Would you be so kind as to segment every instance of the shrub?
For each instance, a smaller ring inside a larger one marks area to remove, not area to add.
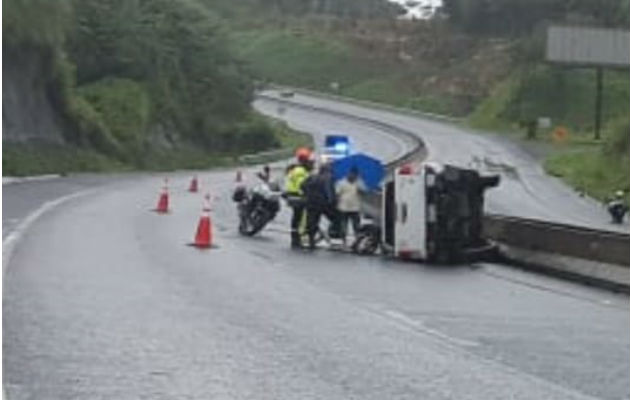
[[[615,155],[621,155],[630,156],[630,120],[627,116],[616,120],[611,123],[609,128],[610,134],[606,141],[606,145],[605,149],[607,153]]]
[[[92,84],[81,86],[77,91],[79,97],[85,100],[98,115],[98,119],[105,125],[110,133],[110,138],[117,142],[121,148],[125,148],[123,156],[130,159],[141,150],[146,139],[147,130],[150,112],[150,104],[148,95],[141,84],[129,79],[108,78]]]

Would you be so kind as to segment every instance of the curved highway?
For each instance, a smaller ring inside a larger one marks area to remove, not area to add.
[[[539,162],[517,145],[500,136],[471,132],[459,126],[430,119],[411,116],[308,95],[301,93],[297,93],[289,100],[296,103],[344,113],[389,124],[417,135],[423,139],[428,151],[429,159],[437,161],[480,170],[482,173],[499,174],[503,177],[500,186],[487,193],[487,211],[498,214],[536,219],[606,230],[630,232],[630,224],[626,223],[621,226],[612,224],[605,207],[593,200],[582,196],[557,179],[549,176],[544,172]],[[303,126],[305,120],[300,116],[293,116],[289,114],[281,117],[298,127]],[[268,91],[263,94],[281,99],[278,91]],[[316,115],[315,120],[323,119]]]
[[[155,174],[73,176],[52,181],[8,185],[3,188],[3,258],[4,388],[8,399],[550,399],[630,399],[630,347],[628,297],[491,264],[464,265],[448,268],[353,256],[325,251],[291,252],[287,235],[274,228],[251,240],[237,236],[235,208],[230,199],[235,171],[199,172],[202,190],[213,194],[213,219],[216,248],[204,252],[189,247],[201,209],[203,195],[186,193],[191,173],[169,173],[172,213],[160,216],[149,211],[155,204],[164,176]],[[289,107],[280,113],[295,127],[314,133],[317,141],[332,130],[349,133],[360,150],[388,158],[397,157],[410,144],[357,121]],[[258,109],[277,114],[276,103],[257,102]],[[287,226],[286,209],[274,226]]]

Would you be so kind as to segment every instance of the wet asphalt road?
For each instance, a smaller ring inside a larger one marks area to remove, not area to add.
[[[17,243],[4,272],[4,385],[9,399],[511,399],[630,399],[630,347],[628,297],[522,272],[498,265],[482,264],[446,268],[351,256],[322,250],[306,254],[289,251],[287,235],[279,231],[288,223],[286,210],[263,236],[247,240],[236,235],[236,216],[229,196],[234,184],[234,171],[200,173],[202,192],[210,190],[214,197],[212,213],[218,249],[198,251],[185,245],[192,239],[201,206],[201,196],[185,192],[191,173],[170,174],[173,212],[164,216],[151,213],[161,184],[161,175],[83,176],[5,186],[3,212],[16,221],[3,221],[3,238],[10,237],[30,210],[60,196],[92,190],[56,206],[32,223]],[[348,131],[360,149],[393,158],[406,145],[347,121],[321,117],[322,123]],[[318,117],[288,110],[304,129],[311,128]]]

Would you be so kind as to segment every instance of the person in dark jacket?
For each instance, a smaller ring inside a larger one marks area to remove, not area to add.
[[[324,214],[333,225],[337,223],[336,202],[336,197],[334,184],[332,176],[332,171],[329,165],[322,165],[317,175],[313,175],[306,179],[302,185],[302,189],[306,203],[307,223],[307,232],[309,239],[309,245],[312,250],[315,246],[315,237],[319,229],[320,218]]]
[[[271,179],[271,169],[269,165],[265,165],[262,170],[257,173],[258,178],[262,180],[262,181],[266,183],[270,183]]]

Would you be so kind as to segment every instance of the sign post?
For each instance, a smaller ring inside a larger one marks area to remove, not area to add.
[[[601,121],[602,111],[603,89],[603,67],[596,67],[596,87],[595,110],[595,130],[594,134],[596,140],[600,140],[601,136]]]
[[[557,26],[550,26],[547,32],[547,40],[546,57],[547,61],[557,64],[575,67],[587,67],[596,69],[596,79],[594,135],[596,140],[601,139],[601,122],[603,103],[603,68],[619,68],[626,69],[630,68],[630,31],[615,29]]]

